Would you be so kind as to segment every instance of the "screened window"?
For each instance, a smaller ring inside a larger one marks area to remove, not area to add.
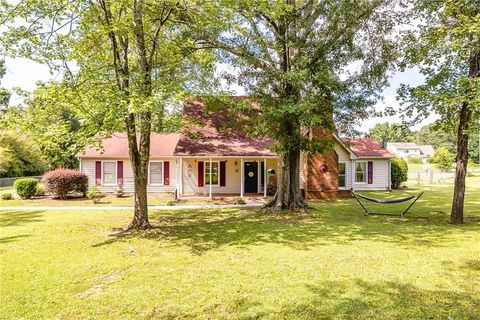
[[[149,174],[150,184],[155,184],[159,185],[163,184],[163,162],[157,162],[150,162],[150,169]]]
[[[212,162],[212,186],[218,186],[219,184],[219,162]],[[210,185],[210,162],[205,162],[205,185]]]
[[[115,184],[117,179],[116,174],[116,162],[105,162],[107,161],[103,162],[103,184],[107,185],[111,184]]]
[[[357,162],[356,164],[356,168],[355,181],[359,183],[366,183],[367,179],[367,175],[366,166],[367,168],[366,162]]]
[[[338,172],[338,177],[339,187],[342,188],[346,187],[346,164],[344,163],[339,163]]]

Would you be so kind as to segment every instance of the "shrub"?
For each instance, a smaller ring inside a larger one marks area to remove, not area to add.
[[[38,181],[37,179],[31,178],[20,178],[22,179],[17,179],[14,183],[14,187],[17,194],[23,199],[29,199],[35,195],[37,189]]]
[[[46,192],[45,187],[43,184],[38,184],[36,190],[35,196],[45,196]]]
[[[400,158],[394,158],[391,163],[391,176],[392,188],[396,189],[399,188],[402,182],[407,181],[408,177],[408,167],[407,163],[404,159]]]
[[[42,182],[44,183],[46,191],[57,197],[61,199],[65,199],[66,195],[70,193],[80,193],[85,197],[88,187],[88,177],[83,173],[77,170],[60,168],[47,172],[43,177]]]
[[[101,199],[101,194],[97,186],[93,186],[87,194],[88,199],[93,200],[91,201],[95,204],[99,203],[100,197]]]
[[[0,196],[1,200],[12,200],[13,198],[13,197],[12,193],[8,192],[4,192],[6,193],[2,193]]]
[[[416,156],[411,156],[409,157],[408,158],[408,163],[415,164],[420,164],[422,163],[422,159],[420,157]]]
[[[242,205],[246,204],[246,201],[242,198],[237,198],[234,200],[234,204],[238,204]]]
[[[434,157],[433,156],[434,160],[433,160],[436,165],[436,167],[443,171],[447,171],[452,168],[454,160],[454,155],[447,149],[443,147],[441,147],[436,150]]]

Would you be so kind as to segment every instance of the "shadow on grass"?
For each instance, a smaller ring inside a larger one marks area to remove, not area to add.
[[[209,306],[203,310],[203,316],[210,318],[255,319],[267,318],[278,319],[383,319],[479,319],[480,315],[480,299],[475,292],[442,290],[434,289],[430,290],[403,283],[390,281],[386,282],[369,282],[359,279],[339,281],[326,281],[313,285],[305,285],[306,293],[299,299],[293,299],[287,303],[280,303],[273,305],[265,305],[264,301],[255,298],[242,292],[228,300]],[[174,319],[195,318],[196,314],[190,314],[179,308],[170,308],[166,309],[159,306],[151,316],[151,318]]]
[[[29,223],[40,222],[44,220],[40,218],[44,216],[44,211],[37,210],[35,211],[28,211],[17,210],[13,211],[0,211],[0,227],[21,226]]]
[[[480,299],[475,292],[464,292],[444,290],[426,290],[407,284],[396,282],[386,282],[372,283],[357,279],[353,283],[338,281],[326,282],[316,285],[307,287],[310,294],[310,298],[301,303],[294,302],[290,305],[283,306],[277,314],[287,318],[300,317],[306,319],[314,319],[334,317],[340,319],[478,319],[480,315]]]
[[[21,238],[29,237],[31,235],[14,235],[16,236],[1,237],[0,240],[0,244],[3,244],[12,242],[16,241]]]
[[[105,241],[94,246],[103,246],[119,241],[128,241],[133,238],[172,242],[172,245],[188,245],[192,253],[199,254],[224,246],[247,246],[265,243],[276,243],[307,251],[311,247],[330,243],[343,244],[364,240],[379,241],[405,247],[420,246],[448,246],[447,239],[453,235],[458,235],[470,232],[476,233],[480,232],[480,216],[470,216],[466,218],[467,224],[460,226],[453,226],[448,223],[448,216],[441,212],[426,210],[427,201],[416,210],[412,209],[412,215],[403,218],[397,217],[374,216],[364,217],[359,206],[350,199],[329,203],[319,203],[314,205],[313,209],[304,213],[291,213],[277,214],[267,213],[257,210],[241,210],[237,209],[219,210],[188,210],[172,212],[164,211],[153,212],[152,219],[153,229],[145,232],[114,235]]]

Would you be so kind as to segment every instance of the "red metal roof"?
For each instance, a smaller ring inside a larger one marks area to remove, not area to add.
[[[152,133],[150,155],[152,157],[193,156],[211,156],[215,157],[230,156],[240,156],[245,157],[250,156],[261,157],[278,156],[268,148],[272,146],[273,141],[264,137],[258,137],[254,138],[248,137],[242,126],[253,125],[249,117],[228,115],[225,109],[208,110],[202,101],[198,99],[185,103],[183,112],[185,121],[183,132],[179,134],[171,133]],[[78,154],[79,157],[101,158],[112,157],[129,157],[128,142],[125,133],[115,133],[109,138],[103,140],[103,148],[98,150],[93,147],[87,147],[84,153]],[[395,156],[372,139],[366,138],[341,139],[358,157],[381,157],[388,158]]]
[[[351,151],[359,157],[375,157],[392,158],[396,156],[384,148],[378,143],[374,140],[370,138],[342,138],[342,141],[347,144]]]
[[[97,149],[91,146],[88,146],[83,153],[78,154],[79,157],[105,158],[112,157],[129,157],[128,141],[125,133],[115,133],[110,137],[102,140],[102,149]],[[174,156],[174,152],[180,138],[180,134],[174,133],[152,133],[151,138],[150,157],[169,157]]]

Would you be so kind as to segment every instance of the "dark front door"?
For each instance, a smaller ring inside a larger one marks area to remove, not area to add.
[[[244,192],[247,193],[258,193],[258,163],[256,162],[245,162],[244,165]]]

